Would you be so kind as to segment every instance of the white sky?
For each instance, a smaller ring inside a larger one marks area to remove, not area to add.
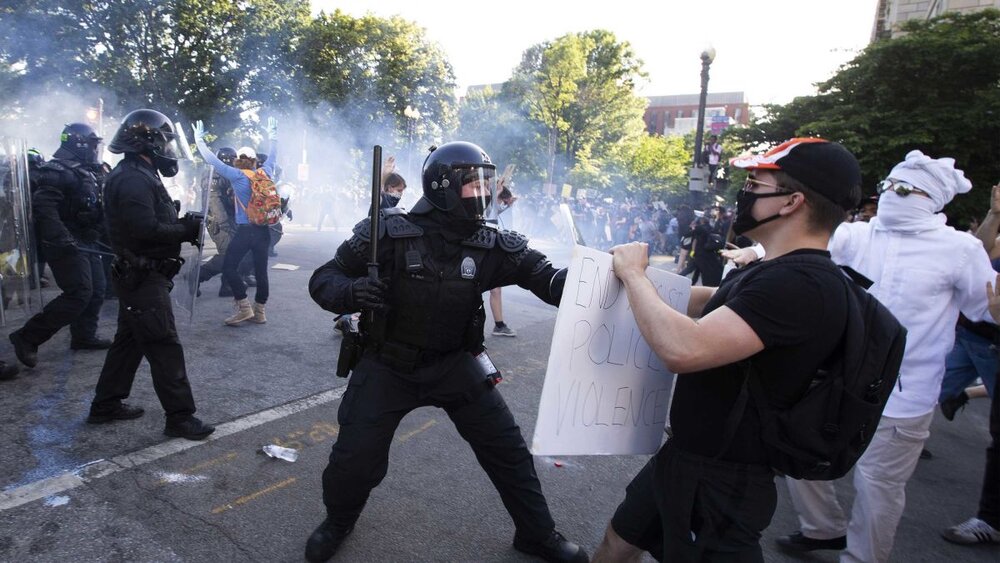
[[[878,0],[666,0],[641,2],[636,0],[589,1],[545,0],[458,1],[452,0],[311,0],[314,12],[341,10],[356,17],[369,12],[385,17],[399,15],[425,28],[429,39],[441,45],[454,69],[461,96],[468,85],[504,82],[527,47],[568,33],[602,28],[631,43],[649,76],[639,93],[646,96],[697,93],[700,87],[700,52],[710,44],[718,52],[710,71],[709,92],[746,91],[750,105],[788,102],[795,96],[813,94],[813,84],[827,79],[868,44]]]

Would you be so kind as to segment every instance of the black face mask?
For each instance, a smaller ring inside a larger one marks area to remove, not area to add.
[[[389,192],[383,192],[383,197],[384,207],[394,207],[398,204],[401,199],[401,194],[397,193]]]
[[[742,190],[737,193],[737,210],[732,226],[734,234],[741,235],[761,225],[780,218],[780,214],[775,214],[760,220],[755,219],[752,215],[752,208],[757,200],[765,198],[790,195],[786,192],[778,192],[758,194]]]
[[[162,177],[173,177],[179,172],[177,160],[157,155],[153,155],[152,159],[155,167]]]
[[[488,196],[482,199],[478,198],[461,198],[461,204],[465,211],[467,218],[474,219],[482,219],[486,209],[490,204],[491,198]],[[480,206],[485,204],[485,208]]]

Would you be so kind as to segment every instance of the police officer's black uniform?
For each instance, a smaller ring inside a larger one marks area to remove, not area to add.
[[[106,358],[96,389],[87,422],[98,423],[141,416],[143,410],[121,402],[129,396],[136,371],[144,356],[149,363],[154,388],[166,414],[165,435],[201,440],[215,429],[192,416],[196,409],[186,371],[182,347],[177,335],[169,292],[182,263],[179,257],[182,242],[196,242],[200,233],[200,218],[178,218],[177,210],[161,182],[158,172],[170,177],[177,173],[176,158],[168,143],[174,138],[169,119],[153,110],[136,110],[126,117],[109,148],[113,152],[125,152],[125,157],[107,177],[105,188],[105,208],[110,239],[117,256],[112,268],[112,279],[119,296],[118,330]]]
[[[494,170],[483,150],[468,143],[449,143],[433,151],[424,166],[424,197],[409,215],[398,209],[383,209],[384,224],[374,235],[367,219],[356,225],[353,236],[338,248],[335,258],[318,269],[309,281],[310,294],[320,306],[335,313],[346,313],[379,304],[382,284],[365,278],[371,237],[379,237],[379,273],[390,278],[384,294],[386,309],[378,313],[376,327],[367,327],[365,350],[353,373],[338,413],[340,431],[322,480],[327,519],[310,537],[305,555],[311,562],[329,559],[352,529],[373,489],[386,475],[389,447],[399,421],[411,410],[427,405],[444,409],[464,439],[469,442],[516,525],[515,548],[555,561],[587,561],[586,553],[557,533],[521,431],[503,400],[473,355],[481,349],[484,313],[481,293],[495,287],[518,284],[552,305],[558,304],[566,271],[554,269],[542,254],[529,248],[524,236],[460,218],[459,201],[432,202],[427,193],[441,186],[436,164],[471,163]],[[446,189],[461,194],[460,170],[444,171]],[[442,210],[433,204],[453,203],[451,212]]]
[[[89,125],[74,123],[66,126],[62,134],[62,143],[50,161],[40,166],[33,184],[32,206],[36,230],[42,249],[58,286],[63,292],[10,336],[18,358],[31,368],[37,363],[37,346],[47,341],[64,326],[70,325],[72,349],[107,349],[111,342],[96,337],[99,313],[104,300],[105,279],[98,241],[103,227],[100,194],[100,179],[94,172],[100,139]]]

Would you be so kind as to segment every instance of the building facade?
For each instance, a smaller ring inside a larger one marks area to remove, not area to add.
[[[699,94],[686,94],[682,95],[656,96],[648,97],[648,104],[643,116],[648,134],[671,135],[683,135],[695,129],[698,114]],[[709,93],[707,97],[705,120],[705,131],[710,133],[734,124],[749,124],[749,105],[743,92],[724,92],[722,93]]]
[[[926,20],[950,12],[967,13],[989,8],[1000,9],[1000,0],[879,0],[871,40],[889,39],[901,35],[900,27],[903,22],[914,19]]]

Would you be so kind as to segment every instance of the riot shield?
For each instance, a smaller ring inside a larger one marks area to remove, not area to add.
[[[569,205],[564,202],[559,205],[562,225],[560,225],[560,233],[574,243],[582,246],[586,246],[585,240],[577,227]]]
[[[34,304],[41,308],[41,291],[38,282],[37,258],[31,219],[31,196],[27,149],[23,139],[0,137],[0,180],[2,184],[0,195],[0,296],[0,324],[5,326],[9,317],[27,318],[33,313]],[[32,295],[32,285],[38,289],[36,294]]]
[[[199,235],[200,245],[182,244],[181,255],[184,263],[175,280],[175,288],[171,293],[175,308],[180,309],[187,318],[188,323],[193,322],[199,289],[199,278],[201,271],[204,244],[207,238],[205,222],[203,220]],[[199,214],[204,218],[207,213],[210,182],[203,180],[210,177],[211,167],[205,164],[195,165],[187,160],[182,169],[184,173],[177,176],[183,189],[180,210],[182,216],[188,213]]]

